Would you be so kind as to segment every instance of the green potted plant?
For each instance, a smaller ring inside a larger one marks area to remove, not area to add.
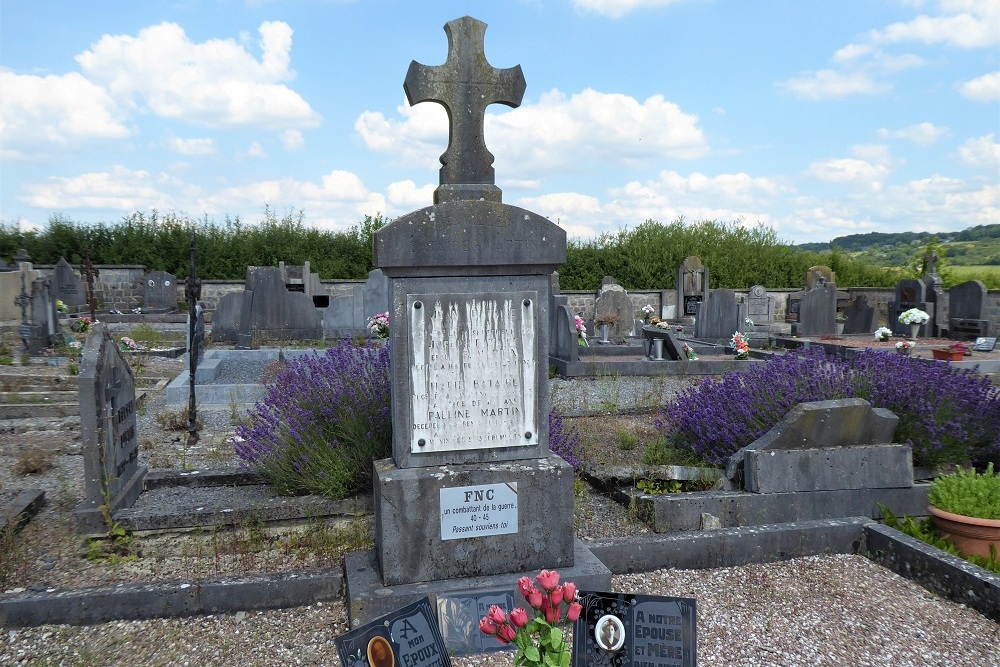
[[[963,556],[977,555],[989,558],[991,550],[1000,551],[1000,475],[995,470],[991,462],[982,474],[972,469],[959,468],[954,472],[938,477],[932,485],[928,498],[930,505],[928,509],[939,532],[954,545]]]

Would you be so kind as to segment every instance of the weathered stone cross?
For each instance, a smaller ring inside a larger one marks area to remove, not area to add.
[[[426,101],[438,102],[445,107],[449,120],[449,142],[447,150],[441,155],[440,186],[435,193],[435,203],[459,199],[483,199],[500,201],[500,191],[495,186],[494,158],[485,145],[483,134],[485,109],[489,104],[497,103],[516,108],[521,102],[526,85],[520,66],[504,69],[493,68],[486,59],[484,47],[485,23],[468,16],[448,22],[445,26],[449,46],[447,59],[443,65],[431,67],[412,61],[403,84],[410,105]]]

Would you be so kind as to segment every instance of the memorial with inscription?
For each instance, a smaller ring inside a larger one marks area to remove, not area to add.
[[[335,641],[341,664],[345,667],[448,667],[452,664],[438,628],[429,599],[425,598],[376,619],[339,637]]]
[[[449,139],[432,205],[398,218],[374,234],[374,263],[388,279],[393,440],[393,457],[374,463],[375,553],[347,555],[350,618],[353,625],[410,599],[407,588],[433,582],[440,592],[468,590],[469,582],[511,591],[521,573],[544,568],[572,569],[578,550],[600,564],[573,536],[573,469],[548,449],[548,364],[552,273],[566,258],[566,232],[537,213],[503,203],[492,166],[493,158],[483,142],[483,112],[488,104],[519,105],[526,85],[519,66],[500,70],[489,65],[484,53],[485,24],[468,16],[446,23],[449,51],[444,65],[432,67],[412,62],[403,87],[411,105],[429,100],[443,105],[449,113]],[[378,579],[361,581],[374,569]]]

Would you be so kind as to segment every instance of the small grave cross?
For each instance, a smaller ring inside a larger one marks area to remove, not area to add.
[[[196,348],[198,343],[196,339],[197,304],[201,294],[201,282],[196,276],[196,232],[192,228],[189,255],[189,274],[186,281],[185,294],[188,305],[189,330],[188,334],[189,380],[188,423],[188,446],[192,446],[198,442],[196,396],[196,374],[199,352]]]
[[[94,281],[99,275],[99,270],[94,267],[90,258],[90,249],[88,244],[85,249],[85,260],[80,269],[81,274],[86,280],[91,322],[96,321],[96,301],[94,293]]]
[[[449,120],[449,142],[447,150],[441,156],[440,185],[434,199],[489,199],[499,201],[499,191],[495,186],[494,158],[484,143],[484,116],[487,105],[498,103],[515,108],[520,105],[526,85],[520,65],[504,69],[493,68],[487,61],[484,48],[485,23],[467,16],[448,22],[445,26],[449,47],[446,62],[439,66],[425,66],[415,61],[411,62],[404,83],[404,90],[411,105],[426,101],[437,102],[445,107]]]

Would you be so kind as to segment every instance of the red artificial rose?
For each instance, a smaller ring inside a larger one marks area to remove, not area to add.
[[[518,587],[519,591],[524,598],[528,598],[531,591],[535,588],[530,578],[526,576],[522,576],[518,581]]]
[[[516,636],[516,630],[509,624],[505,624],[499,627],[496,634],[497,639],[503,643],[507,644],[514,640]]]
[[[563,600],[563,587],[559,586],[554,589],[550,595],[551,603],[554,607],[560,605]]]
[[[529,593],[529,596],[527,598],[528,603],[535,609],[541,608],[542,602],[548,598],[543,598],[541,591],[534,589]]]
[[[570,622],[574,622],[578,619],[583,608],[581,604],[577,602],[574,602],[569,605],[567,612],[567,618]]]
[[[520,628],[527,624],[528,620],[528,617],[525,609],[518,607],[510,612],[509,618],[512,625],[516,628]]]
[[[547,622],[551,625],[558,623],[561,615],[561,607],[550,607],[547,609],[545,609],[544,614]]]
[[[553,590],[558,585],[560,576],[558,572],[554,570],[542,570],[537,577],[538,582],[544,590],[549,591]]]
[[[577,589],[574,583],[570,582],[566,582],[563,586],[563,596],[564,600],[572,602],[576,597]]]
[[[502,624],[506,621],[506,614],[498,605],[493,605],[488,609],[487,619],[498,626]]]
[[[488,617],[482,617],[479,628],[484,633],[489,635],[493,635],[496,631],[496,627]]]

